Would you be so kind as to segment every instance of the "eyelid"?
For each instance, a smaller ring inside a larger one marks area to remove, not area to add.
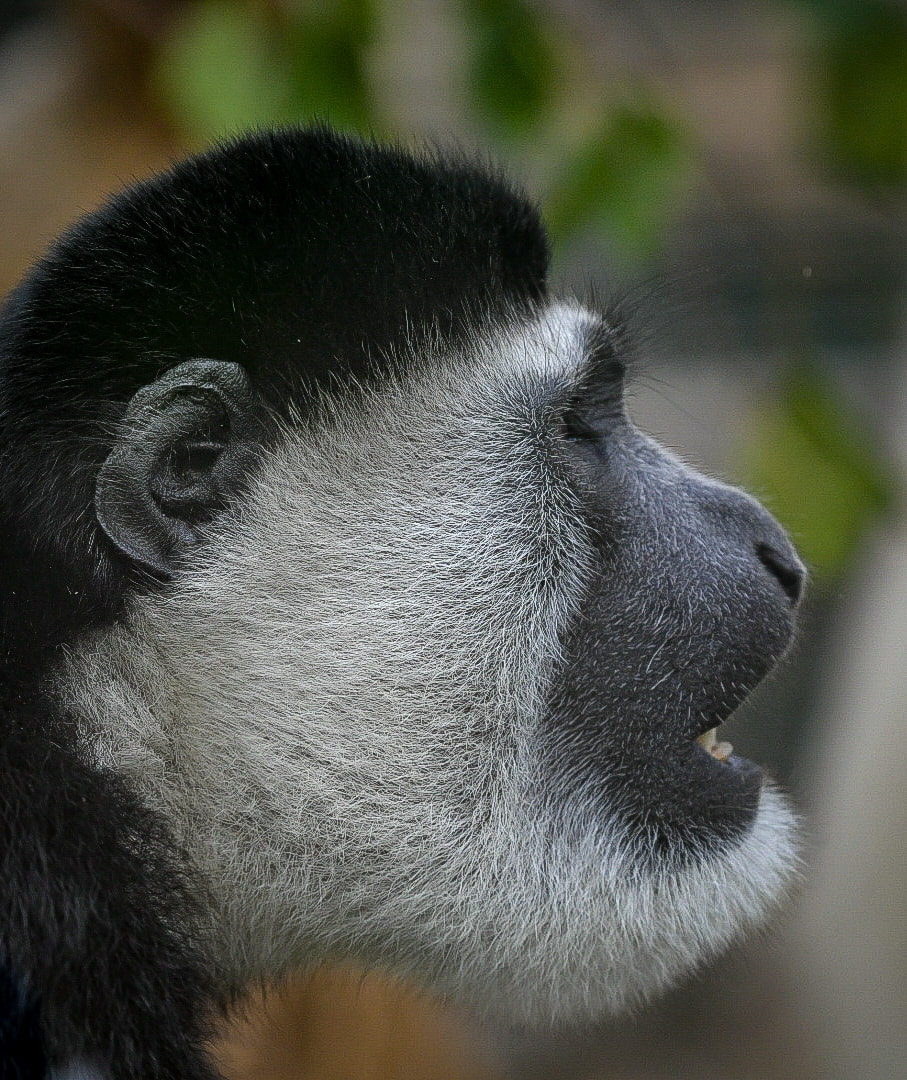
[[[601,436],[599,431],[588,420],[584,418],[580,409],[575,404],[571,404],[563,412],[560,417],[560,425],[562,437],[571,442],[598,441]]]
[[[612,426],[624,414],[624,388],[628,367],[624,359],[615,354],[612,341],[593,343],[574,382],[561,388],[561,405],[554,408],[554,428],[557,437],[571,443],[600,443]]]
[[[606,359],[593,361],[590,367],[590,375],[589,382],[596,386],[603,384],[620,385],[624,383],[627,372],[627,364],[619,358],[611,356]]]
[[[627,375],[628,366],[626,361],[609,348],[600,348],[588,356],[582,368],[575,395],[577,399],[599,400],[603,397],[612,398],[615,392],[622,394]]]

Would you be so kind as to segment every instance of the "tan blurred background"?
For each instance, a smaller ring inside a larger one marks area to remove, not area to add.
[[[494,154],[521,176],[549,214],[557,246],[556,277],[571,289],[629,290],[651,335],[650,357],[637,376],[631,406],[638,422],[695,462],[756,489],[793,531],[814,572],[798,653],[730,735],[742,751],[770,765],[803,807],[811,836],[806,885],[790,913],[770,934],[718,963],[642,1016],[590,1030],[527,1035],[485,1030],[463,1015],[369,972],[321,972],[249,1000],[215,1049],[227,1077],[458,1080],[573,1077],[600,1080],[894,1080],[907,1077],[907,538],[902,494],[907,467],[907,12],[903,3],[850,0],[664,0],[336,0],[1,0],[0,25],[0,294],[7,290],[61,229],[110,193],[216,136],[251,124],[324,117],[347,128],[450,140]]]

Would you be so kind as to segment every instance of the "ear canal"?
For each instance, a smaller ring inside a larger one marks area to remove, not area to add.
[[[258,457],[260,428],[253,392],[244,369],[235,363],[198,359],[183,362],[134,395],[120,424],[115,444],[99,472],[93,502],[100,527],[123,555],[164,577],[170,576],[202,538],[204,525],[229,503]]]

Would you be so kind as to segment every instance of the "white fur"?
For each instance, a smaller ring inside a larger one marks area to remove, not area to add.
[[[134,601],[121,625],[82,643],[56,678],[57,691],[80,717],[98,760],[124,773],[173,822],[212,896],[212,942],[237,978],[272,974],[330,956],[349,956],[406,973],[517,1021],[590,1018],[631,1005],[666,985],[765,916],[784,892],[796,861],[794,819],[779,795],[767,787],[754,828],[741,840],[682,868],[643,874],[615,824],[581,807],[566,820],[543,798],[552,781],[539,773],[536,739],[562,635],[592,559],[573,494],[548,464],[538,387],[569,380],[579,358],[582,311],[558,306],[499,345],[477,341],[471,359],[438,357],[428,368],[352,403],[344,414],[294,428],[268,458],[250,493],[166,594]]]

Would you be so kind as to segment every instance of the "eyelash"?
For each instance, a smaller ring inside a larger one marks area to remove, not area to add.
[[[602,432],[590,417],[604,417],[610,414],[616,416],[622,409],[626,365],[618,359],[610,359],[598,367],[587,381],[586,385],[567,406],[560,417],[560,431],[562,437],[571,442],[597,443],[601,441]]]

